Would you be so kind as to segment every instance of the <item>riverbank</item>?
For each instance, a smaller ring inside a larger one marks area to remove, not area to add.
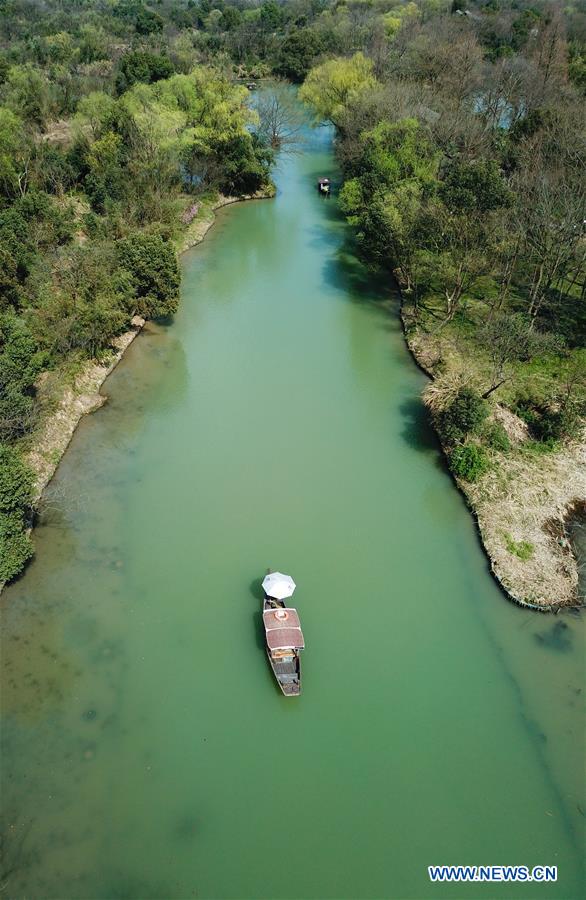
[[[509,446],[500,450],[493,447],[488,450],[490,467],[475,483],[452,474],[476,522],[482,546],[487,556],[492,573],[509,599],[521,606],[545,612],[559,611],[562,607],[580,607],[578,563],[566,525],[573,511],[586,498],[586,436],[552,452],[535,452],[525,423],[503,402],[492,402],[490,422],[505,430]],[[401,313],[407,345],[419,366],[434,382],[439,375],[443,378],[462,378],[464,369],[450,341],[417,327],[414,308],[403,299]],[[473,376],[468,357],[466,378],[472,382]]]
[[[105,381],[122,359],[126,351],[140,333],[146,320],[136,315],[131,322],[131,328],[113,340],[111,350],[102,361],[88,360],[73,377],[67,379],[46,372],[41,378],[39,386],[40,401],[46,412],[30,441],[29,447],[23,454],[23,458],[34,474],[33,505],[37,506],[43,493],[56,471],[82,418],[100,408],[108,398],[100,391]],[[269,199],[275,196],[275,186],[271,184],[264,190],[254,194],[235,197],[222,195],[201,202],[196,216],[186,227],[175,244],[178,256],[201,242],[214,223],[216,211],[225,206],[249,200]],[[0,582],[0,593],[5,585]]]
[[[215,222],[215,214],[217,210],[226,206],[241,202],[253,200],[272,199],[276,192],[275,186],[271,184],[265,189],[252,194],[234,197],[220,194],[216,199],[202,201],[199,205],[197,217],[189,224],[176,243],[177,252],[180,255],[200,243]]]
[[[54,474],[72,438],[79,423],[84,416],[100,408],[108,399],[100,390],[105,381],[124,356],[125,352],[139,334],[145,324],[145,320],[137,316],[132,320],[130,329],[112,341],[112,351],[104,363],[90,361],[85,364],[69,385],[65,386],[61,397],[53,404],[53,408],[42,423],[32,441],[32,448],[25,455],[25,459],[35,475],[34,502],[38,501]],[[179,255],[200,243],[215,222],[215,212],[222,207],[247,200],[268,199],[274,196],[275,191],[272,185],[265,191],[239,197],[219,195],[217,199],[203,202],[197,215],[184,231],[175,245]]]

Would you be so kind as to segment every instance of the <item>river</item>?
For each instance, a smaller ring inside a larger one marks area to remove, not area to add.
[[[26,574],[2,595],[3,726],[2,731],[3,889],[10,898],[158,898],[577,898],[583,895],[584,634],[580,617],[531,614],[506,602],[490,576],[470,517],[445,468],[419,398],[424,381],[405,348],[389,280],[369,274],[359,263],[335,202],[316,195],[316,177],[335,173],[329,129],[314,130],[302,154],[282,158],[276,174],[278,197],[224,209],[203,244],[184,255],[183,301],[174,323],[149,325],[106,384],[109,404],[83,422],[51,485],[36,538],[36,556]],[[306,641],[303,694],[298,700],[280,697],[267,664],[261,634],[259,581],[268,566],[292,573]],[[428,864],[555,864],[559,881],[545,885],[430,885]]]

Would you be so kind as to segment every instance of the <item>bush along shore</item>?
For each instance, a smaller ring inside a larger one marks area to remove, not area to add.
[[[566,23],[551,11],[535,22],[533,38],[509,49],[505,61],[490,46],[495,10],[485,8],[472,17],[456,16],[453,9],[398,29],[382,60],[371,52],[327,60],[311,70],[300,93],[320,120],[332,122],[337,128],[337,151],[343,174],[340,204],[355,232],[359,252],[371,265],[386,268],[399,283],[403,296],[402,315],[407,342],[417,362],[432,377],[424,395],[452,473],[476,519],[493,572],[508,596],[520,605],[544,611],[579,605],[577,561],[566,528],[568,516],[586,498],[586,349],[585,271],[586,235],[584,230],[586,142],[582,124],[583,97],[569,79]]]

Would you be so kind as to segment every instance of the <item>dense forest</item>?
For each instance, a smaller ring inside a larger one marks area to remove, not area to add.
[[[501,397],[529,427],[529,452],[546,453],[577,436],[584,412],[585,374],[584,93],[586,89],[586,1],[569,5],[521,0],[409,0],[269,0],[150,2],[131,0],[0,0],[0,581],[17,575],[33,551],[26,531],[31,519],[32,476],[22,457],[52,403],[40,388],[48,373],[65,380],[88,359],[102,356],[135,315],[166,318],[177,309],[180,281],[176,244],[197,198],[250,195],[267,189],[274,150],[296,131],[284,95],[254,112],[244,81],[275,77],[296,83],[318,119],[333,122],[344,180],[340,200],[365,259],[394,273],[404,290],[406,326],[422,363],[436,376],[429,398],[456,473],[473,481],[491,464],[491,454],[509,451],[509,436],[502,424],[488,416],[488,404]]]

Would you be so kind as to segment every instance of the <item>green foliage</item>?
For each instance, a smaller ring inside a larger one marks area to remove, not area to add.
[[[568,69],[569,78],[578,89],[584,94],[586,94],[586,46],[581,51],[576,47],[571,54]]]
[[[363,153],[360,161],[357,165],[357,170],[371,176],[371,181],[378,186],[382,184],[392,187],[403,181],[410,181],[430,190],[436,185],[437,154],[433,149],[423,129],[416,119],[403,119],[393,123],[384,120],[363,135]]]
[[[273,0],[264,0],[261,7],[260,16],[262,27],[269,31],[273,31],[279,28],[283,21],[283,12],[281,7]]]
[[[318,117],[336,123],[342,115],[345,106],[352,98],[375,85],[372,62],[359,52],[350,58],[330,60],[312,69],[300,91],[300,98],[314,108]]]
[[[162,17],[148,8],[141,6],[136,15],[135,22],[135,27],[138,34],[144,35],[148,35],[160,33],[163,29],[164,25],[164,21]]]
[[[440,190],[440,195],[448,208],[457,211],[472,211],[480,213],[485,213],[511,204],[512,193],[507,187],[494,160],[483,160],[471,163],[457,161],[451,165],[442,183]]]
[[[33,556],[33,547],[30,537],[27,533],[27,521],[18,513],[8,514],[0,512],[0,582],[9,581],[20,574],[26,563]]]
[[[452,402],[438,417],[438,424],[442,435],[448,443],[454,444],[470,435],[479,433],[488,415],[487,405],[476,391],[471,388],[465,387],[460,389],[457,396]]]
[[[254,135],[239,134],[222,144],[218,150],[221,154],[223,163],[223,173],[220,184],[222,191],[230,195],[253,194],[262,188],[268,181],[270,165],[273,158],[272,152],[262,145]]]
[[[495,450],[502,452],[506,452],[512,447],[506,430],[500,422],[492,422],[485,430],[483,435],[488,446]]]
[[[47,359],[39,350],[37,345],[25,323],[12,312],[0,313],[0,441],[13,440],[23,435],[33,427],[35,420],[34,395],[34,384]]]
[[[470,482],[474,482],[487,472],[490,466],[489,460],[485,450],[482,446],[474,443],[469,443],[457,446],[450,452],[449,457],[450,467],[456,476]]]
[[[93,143],[86,157],[85,161],[89,171],[85,178],[84,186],[93,208],[99,212],[105,212],[107,200],[121,200],[125,194],[126,180],[124,169],[125,157],[125,150],[122,137],[117,133],[110,131]]]
[[[26,143],[22,121],[14,112],[7,108],[0,107],[0,197],[12,199],[18,195],[19,189],[19,177],[21,169],[20,160],[23,151],[26,151]],[[2,204],[0,198],[0,209]]]
[[[323,42],[320,36],[310,29],[306,28],[292,31],[282,43],[277,68],[278,73],[296,83],[300,83],[306,78],[315,59],[323,49]]]
[[[0,513],[13,513],[25,510],[29,507],[32,499],[33,475],[30,469],[26,466],[17,450],[4,444],[0,444]]]
[[[360,250],[366,258],[383,265],[390,264],[404,275],[404,280],[408,283],[411,259],[417,245],[422,242],[420,214],[424,197],[434,191],[436,183],[437,157],[424,131],[416,120],[404,119],[393,123],[383,120],[373,129],[361,135],[361,153],[354,162],[353,169],[357,176],[346,181],[340,195],[341,208],[346,214],[350,223],[356,227]]]
[[[131,297],[132,313],[151,318],[171,315],[177,311],[179,296],[180,274],[175,252],[171,244],[163,240],[160,235],[136,232],[117,243],[117,256],[120,266],[129,273],[132,293]]]
[[[583,396],[570,397],[566,396],[554,401],[547,402],[528,393],[519,393],[516,398],[514,406],[515,411],[526,423],[533,438],[542,443],[549,449],[558,445],[560,441],[574,439],[579,437],[586,415],[586,402]]]
[[[26,532],[32,499],[33,481],[33,473],[24,463],[19,453],[13,448],[0,444],[0,581],[7,581],[19,573],[32,554],[32,545]]]
[[[242,14],[239,9],[233,6],[228,6],[223,9],[220,22],[220,27],[225,31],[229,31],[237,27],[242,22]]]
[[[73,229],[71,210],[57,205],[54,200],[42,191],[31,191],[15,201],[11,207],[0,213],[0,260],[3,264],[0,268],[0,303],[7,305],[20,306],[23,300],[23,287],[28,276],[41,253],[52,251],[68,242],[71,237]]]
[[[523,561],[527,561],[533,557],[534,553],[534,545],[530,542],[522,540],[523,541],[515,541],[509,533],[505,533],[504,535],[508,552],[516,556]]]
[[[120,95],[138,82],[153,83],[169,77],[174,73],[173,65],[168,57],[143,50],[126,53],[121,59],[119,65],[119,70],[116,77],[116,89]]]

